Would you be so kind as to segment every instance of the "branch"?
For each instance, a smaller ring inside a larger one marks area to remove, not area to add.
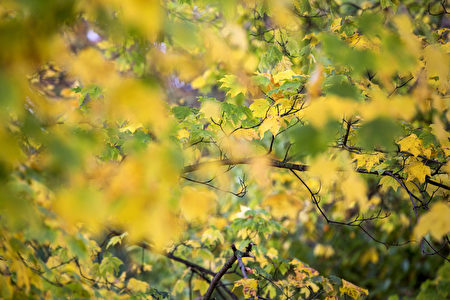
[[[211,184],[210,183],[213,179],[207,181],[203,181],[195,180],[195,179],[183,176],[181,176],[181,178],[194,183],[201,184],[205,185],[213,189],[223,192],[229,193],[237,197],[241,198],[245,196],[247,192],[247,186],[244,181],[245,180],[240,179],[241,188],[240,189],[238,192],[234,192],[222,189]]]
[[[187,266],[205,280],[209,283],[212,282],[203,274],[207,274],[212,276],[216,276],[216,273],[215,273],[209,269],[207,269],[201,266],[184,259],[176,256],[172,253],[168,253],[164,255],[168,258],[181,263]],[[218,285],[223,288],[228,295],[233,299],[235,300],[239,299],[222,283],[218,281]]]
[[[255,158],[238,158],[236,159],[226,159],[210,161],[202,162],[184,167],[182,173],[190,173],[198,170],[205,167],[217,165],[220,166],[230,166],[246,164],[251,164]],[[269,162],[269,166],[289,170],[293,170],[301,172],[307,171],[308,165],[291,163],[272,159]],[[364,174],[368,174],[382,176],[389,176],[393,173],[390,171],[385,171],[382,173],[375,171],[369,171],[362,168],[357,168],[356,172]],[[450,187],[446,185],[432,180],[428,177],[426,177],[426,183],[443,188],[450,191]]]
[[[320,206],[316,196],[319,192],[313,192],[306,183],[294,170],[290,170],[299,181],[303,184],[310,194],[312,201],[326,221],[326,222],[330,224],[334,224],[344,226],[348,226],[357,227],[361,229],[364,233],[374,241],[378,243],[382,244],[387,248],[390,246],[401,246],[411,242],[409,241],[402,243],[389,243],[381,241],[377,239],[365,229],[361,224],[366,221],[371,221],[377,219],[381,219],[385,218],[389,216],[388,214],[383,217],[379,217],[381,211],[375,216],[370,217],[366,219],[359,219],[358,216],[353,221],[345,222],[336,221],[332,220],[326,215],[324,211]]]
[[[217,165],[222,166],[231,166],[245,164],[251,164],[254,158],[240,158],[236,159],[226,159],[202,162],[184,167],[183,173],[188,173],[193,172],[205,167]],[[296,164],[280,161],[272,159],[269,163],[270,166],[278,168],[288,169],[292,169],[298,171],[306,171],[307,167],[306,165]]]
[[[181,263],[191,268],[192,269],[194,269],[206,274],[213,276],[214,276],[217,274],[212,271],[201,266],[186,260],[176,256],[171,253],[168,253],[164,255],[168,258]]]
[[[203,300],[209,300],[216,286],[220,281],[220,280],[225,273],[231,268],[234,263],[238,258],[237,250],[234,244],[232,244],[233,255],[229,258],[219,271],[214,277],[207,291],[203,297]],[[253,243],[249,243],[244,254],[240,257],[249,256],[250,254],[248,253],[252,250]]]

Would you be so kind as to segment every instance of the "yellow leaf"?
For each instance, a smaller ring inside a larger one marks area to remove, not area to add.
[[[123,18],[128,24],[135,26],[140,29],[142,33],[146,34],[150,40],[154,40],[157,36],[160,29],[163,16],[161,3],[157,0],[148,0],[144,1],[140,0],[135,0],[127,1],[127,5],[123,5],[122,1],[118,0],[114,0],[115,3],[122,8]]]
[[[317,244],[315,247],[313,252],[315,256],[320,257],[328,258],[334,255],[334,249],[329,245],[327,245]]]
[[[196,78],[191,82],[191,86],[195,89],[199,89],[205,86],[206,84],[206,78],[205,80],[204,76],[200,76]]]
[[[181,140],[181,139],[185,139],[189,138],[190,134],[191,133],[187,130],[185,129],[182,129],[178,130],[177,134],[177,138]]]
[[[450,206],[443,202],[439,202],[434,204],[428,212],[421,216],[418,223],[414,229],[414,233],[415,237],[419,240],[428,233],[436,240],[440,240],[442,237],[450,232]]]
[[[257,290],[257,286],[258,284],[257,280],[249,278],[244,278],[235,282],[234,285],[233,290],[237,287],[242,286],[243,288],[243,293],[245,298],[252,298],[256,299],[257,297],[257,293],[256,295]]]
[[[130,279],[127,286],[128,288],[129,289],[134,292],[146,292],[146,291],[149,287],[148,283],[138,280],[134,278],[130,278]]]
[[[324,78],[323,73],[323,69],[322,65],[318,64],[315,69],[311,76],[310,80],[309,80],[307,85],[309,97],[314,98],[320,95],[322,83]]]
[[[48,268],[52,268],[60,264],[61,264],[61,260],[60,257],[56,256],[51,256],[48,260],[46,264]]]
[[[326,155],[321,155],[312,162],[309,169],[313,177],[320,179],[321,183],[326,186],[330,186],[334,181],[337,177],[338,163],[333,159],[328,158]]]
[[[353,299],[357,299],[361,297],[362,294],[365,294],[367,296],[369,294],[367,289],[364,289],[353,284],[343,279],[342,280],[342,287],[339,288],[341,295],[346,294],[353,298]]]
[[[375,263],[373,264],[377,263],[379,258],[376,248],[372,247],[371,248],[364,252],[362,256],[360,257],[360,261],[361,265],[365,266],[368,262]]]
[[[215,243],[218,242],[221,244],[225,243],[224,242],[224,238],[222,234],[219,230],[211,228],[208,228],[203,234],[201,240],[203,242]]]
[[[287,216],[292,219],[295,219],[298,215],[299,210],[303,207],[303,203],[297,200],[299,195],[298,194],[294,196],[289,193],[283,192],[284,193],[279,193],[268,196],[261,205],[270,207],[270,211],[274,217],[282,217]]]
[[[247,35],[246,31],[240,26],[236,24],[227,24],[222,30],[221,32],[223,37],[227,39],[229,44],[240,49],[244,51],[247,50],[248,46],[248,42]]]
[[[118,131],[123,132],[130,131],[131,133],[135,133],[137,129],[142,128],[143,126],[143,124],[138,122],[139,123],[129,123],[125,126],[119,129],[121,130]]]
[[[357,164],[357,168],[364,168],[369,171],[371,170],[374,165],[379,163],[379,162],[384,156],[385,155],[381,153],[377,153],[375,154],[356,154]]]
[[[310,276],[315,276],[319,275],[319,272],[316,270],[304,264],[300,261],[297,259],[293,259],[290,263],[290,264],[295,266],[295,270],[299,272],[305,272]]]
[[[291,78],[297,74],[291,70],[287,70],[278,73],[274,75],[273,76],[274,83],[278,83],[281,81],[283,81],[293,79]]]
[[[422,143],[420,139],[414,134],[409,135],[409,136],[404,138],[398,142],[396,143],[400,145],[400,150],[412,153],[413,155],[417,157],[421,152],[422,147]]]
[[[191,221],[198,220],[203,221],[207,220],[210,211],[214,208],[216,203],[217,197],[215,193],[205,188],[194,188],[189,186],[183,188],[183,192],[182,196],[180,200],[180,208],[182,213],[187,220]]]
[[[267,117],[259,127],[259,134],[261,138],[263,137],[265,132],[268,130],[275,136],[278,133],[281,126],[280,118],[279,116],[275,116],[271,115]]]
[[[425,181],[425,177],[428,176],[426,175],[431,176],[431,170],[430,168],[419,161],[413,161],[406,166],[405,170],[408,174],[407,181],[411,181],[415,179],[418,179],[420,183],[424,183]]]
[[[367,186],[364,180],[354,172],[347,172],[344,177],[341,184],[341,189],[342,193],[345,197],[345,199],[349,208],[353,207],[354,204],[358,203],[361,210],[365,210],[368,206],[367,191]]]
[[[221,87],[224,88],[228,89],[227,95],[230,95],[230,97],[234,97],[241,93],[244,95],[246,94],[247,90],[244,86],[240,83],[235,75],[225,75],[224,78],[223,78],[218,81],[222,83]]]
[[[72,67],[68,68],[73,75],[79,77],[83,82],[83,84],[99,84],[103,86],[113,86],[119,79],[113,63],[105,59],[99,51],[92,48],[86,48],[79,53],[76,57],[70,60],[65,62],[70,64]]]
[[[259,98],[261,99],[255,99],[251,105],[249,107],[255,117],[264,118],[266,115],[270,106],[268,101],[265,99]]]
[[[168,113],[165,102],[163,100],[163,94],[159,89],[148,85],[143,82],[136,80],[127,79],[123,81],[110,90],[105,97],[108,101],[108,112],[110,117],[126,120],[133,124],[138,123],[142,123],[146,125],[150,124],[156,128],[155,132],[162,134],[169,122]]]
[[[192,282],[194,291],[198,290],[202,294],[206,293],[207,289],[208,291],[209,284],[205,281],[201,279],[194,279]]]
[[[220,104],[216,102],[210,101],[205,101],[204,103],[203,101],[200,111],[201,112],[204,114],[205,118],[213,118],[216,122],[219,117],[220,119],[221,113]]]
[[[393,178],[390,176],[385,176],[380,180],[379,185],[381,185],[381,190],[382,192],[386,192],[391,188],[395,191],[397,191],[399,187],[401,187],[399,183]]]
[[[205,73],[198,77],[194,79],[191,83],[192,87],[195,89],[200,89],[205,86],[207,82],[207,78],[211,75],[211,71],[209,70],[208,69]]]
[[[439,89],[444,93],[448,90],[449,84],[449,75],[450,71],[449,64],[450,66],[448,55],[438,46],[433,44],[426,47],[424,51],[424,56],[429,74],[430,77],[435,76],[439,76],[439,81],[440,85]]]

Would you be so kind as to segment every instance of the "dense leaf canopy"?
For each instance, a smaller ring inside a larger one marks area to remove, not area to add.
[[[114,299],[327,299],[390,298],[446,299],[450,293],[449,238],[450,102],[449,13],[446,0],[128,0],[3,0],[0,7],[0,297],[19,299],[99,298]]]

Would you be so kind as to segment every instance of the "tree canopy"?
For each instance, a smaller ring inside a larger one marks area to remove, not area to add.
[[[444,299],[450,296],[450,207],[448,203],[450,184],[449,14],[447,0],[128,0],[5,0],[0,3],[0,298],[11,299],[105,298],[110,299],[388,299]]]

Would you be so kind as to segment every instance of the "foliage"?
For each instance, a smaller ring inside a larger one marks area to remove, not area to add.
[[[0,191],[0,298],[75,298],[190,299],[197,297],[225,299],[296,299],[397,298],[440,299],[448,297],[449,209],[450,142],[448,13],[446,1],[423,0],[285,0],[281,1],[231,0],[172,0],[168,1],[68,0],[8,0],[0,2]]]

